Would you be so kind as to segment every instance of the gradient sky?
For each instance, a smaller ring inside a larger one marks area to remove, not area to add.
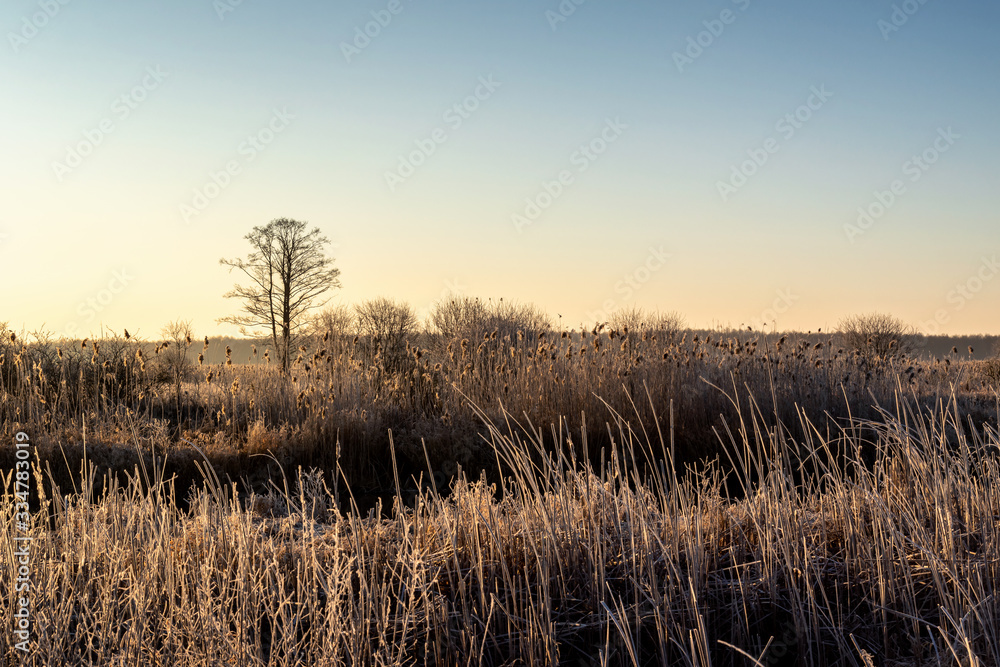
[[[507,2],[199,0],[109,2],[105,0],[8,0],[0,11],[0,138],[0,267],[0,320],[18,328],[94,334],[102,325],[154,338],[169,319],[191,319],[199,335],[230,333],[214,321],[239,305],[222,297],[235,279],[217,261],[247,254],[246,232],[279,216],[307,221],[328,235],[343,284],[332,302],[353,303],[382,294],[409,301],[420,314],[449,292],[536,303],[568,328],[588,324],[625,305],[677,310],[694,326],[776,323],[778,329],[830,329],[846,314],[886,310],[929,333],[1000,333],[1000,234],[998,230],[1000,7],[995,3],[941,0],[808,2],[745,0]],[[390,186],[385,175],[434,136],[447,138],[407,178]],[[182,210],[232,161],[240,170],[196,216]],[[282,130],[260,151],[244,142],[272,125]],[[549,205],[524,226],[512,216],[532,213],[527,200]],[[377,36],[345,56],[365,26]],[[483,100],[469,100],[465,119],[452,110],[478,91]],[[876,212],[883,213],[860,226],[858,207]],[[723,197],[719,183],[739,184]],[[601,155],[578,152],[591,142]],[[911,162],[926,152],[934,164]],[[740,167],[751,176],[732,181]]]

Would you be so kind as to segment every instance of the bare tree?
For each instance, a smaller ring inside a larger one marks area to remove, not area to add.
[[[838,330],[846,346],[855,350],[869,360],[883,360],[911,353],[914,345],[915,329],[892,315],[880,313],[873,313],[845,317],[838,325]]]
[[[240,298],[243,302],[243,314],[220,318],[218,321],[237,324],[245,334],[249,328],[260,327],[269,329],[272,341],[280,357],[283,371],[288,371],[292,344],[298,330],[305,322],[304,316],[310,309],[322,306],[328,300],[319,298],[331,288],[339,287],[339,269],[332,266],[333,259],[325,256],[323,247],[330,242],[317,228],[307,231],[306,223],[286,218],[274,219],[264,227],[257,226],[245,237],[254,249],[245,259],[220,260],[220,264],[241,270],[250,280],[249,286],[235,285],[233,290],[224,295],[228,298]]]

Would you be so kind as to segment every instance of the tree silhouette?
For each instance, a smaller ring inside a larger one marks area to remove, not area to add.
[[[331,288],[339,287],[339,269],[333,267],[333,259],[324,255],[324,246],[330,243],[317,227],[308,232],[306,223],[286,218],[274,219],[265,226],[257,226],[245,237],[254,249],[245,259],[220,260],[220,264],[241,270],[251,281],[247,286],[236,284],[233,290],[223,295],[228,298],[237,298],[243,300],[243,314],[221,318],[217,321],[239,325],[244,332],[251,328],[265,328],[270,330],[270,336],[281,361],[282,370],[288,372],[290,352],[297,331],[305,322],[304,315],[311,309],[324,305],[327,300],[319,298]]]
[[[906,356],[912,353],[914,346],[915,329],[896,317],[883,313],[872,313],[845,317],[838,325],[839,332],[846,346],[856,351],[870,361],[885,360],[900,356]]]

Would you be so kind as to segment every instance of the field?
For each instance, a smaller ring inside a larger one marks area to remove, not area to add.
[[[232,352],[235,343],[179,337],[158,343],[117,335],[80,342],[0,331],[0,416],[5,442],[27,433],[32,445],[33,626],[36,664],[194,664],[937,665],[1000,665],[1000,433],[1000,367],[990,341],[894,341],[885,354],[847,343],[839,334],[689,330],[663,319],[580,333],[516,322],[457,332],[423,331],[397,340],[328,329],[302,339],[287,376],[262,340]],[[15,536],[15,447],[2,449],[4,532]],[[2,585],[12,591],[17,570],[13,547],[3,550]],[[12,635],[4,633],[0,653],[6,665],[19,660]],[[5,596],[0,612],[12,618],[17,600]]]

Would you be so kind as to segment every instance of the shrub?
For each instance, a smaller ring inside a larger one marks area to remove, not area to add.
[[[666,340],[670,340],[677,336],[686,326],[683,316],[674,310],[668,312],[656,310],[648,312],[639,307],[632,306],[620,308],[612,313],[607,324],[613,330],[625,332],[637,332],[641,330],[660,335]]]
[[[994,353],[992,357],[982,362],[980,372],[985,382],[994,386],[1000,388],[1000,341],[994,347]]]
[[[389,371],[401,371],[406,358],[406,343],[417,331],[417,319],[411,305],[384,297],[379,297],[355,306],[356,323],[359,335],[364,338],[367,353],[371,359],[379,359],[381,369]]]
[[[901,320],[889,314],[873,313],[845,317],[838,325],[838,330],[845,346],[856,351],[869,360],[881,360],[910,355],[914,348],[915,329]]]
[[[513,341],[518,333],[531,336],[551,328],[551,323],[547,315],[532,304],[522,304],[501,300],[484,302],[480,298],[464,297],[456,297],[447,301],[440,302],[433,307],[429,316],[428,329],[439,334],[446,339],[459,339],[480,340],[486,335],[492,335],[495,331],[500,341],[507,337]]]
[[[334,306],[328,306],[312,317],[307,326],[307,331],[309,336],[338,340],[354,334],[356,327],[356,321],[355,312],[347,305],[342,304]]]

